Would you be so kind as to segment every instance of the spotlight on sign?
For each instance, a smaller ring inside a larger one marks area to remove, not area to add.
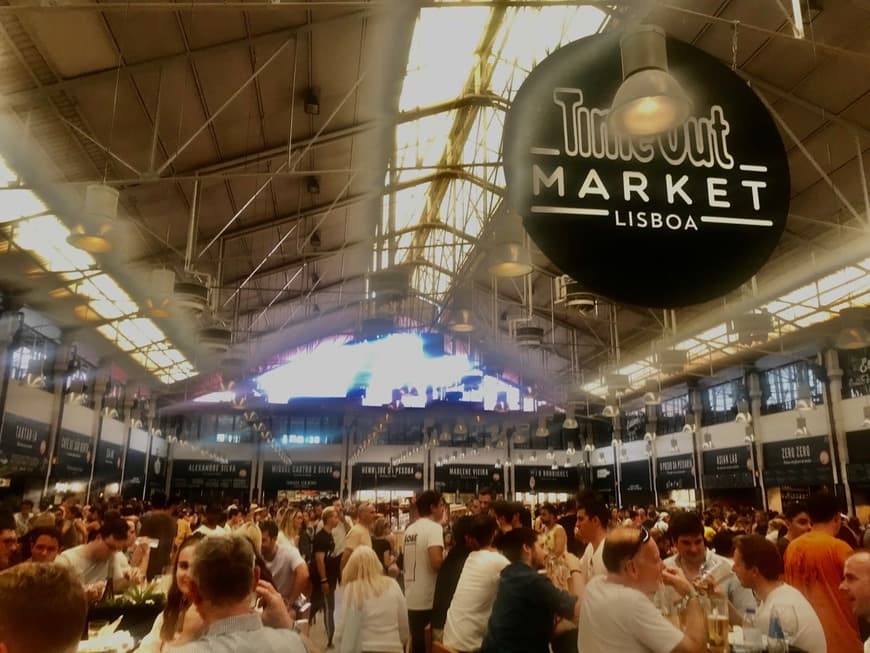
[[[623,81],[614,98],[609,120],[614,129],[623,134],[640,137],[651,136],[667,132],[683,124],[689,116],[692,106],[690,99],[680,84],[669,72],[665,34],[663,29],[646,24],[626,34],[620,41],[620,46],[623,74]]]

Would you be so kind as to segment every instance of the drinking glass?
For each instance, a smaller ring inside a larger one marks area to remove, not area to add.
[[[716,653],[729,653],[729,615],[727,599],[723,597],[708,596],[703,598],[703,605],[705,609],[708,631],[708,635],[709,651]]]
[[[794,606],[788,605],[778,605],[773,608],[771,615],[778,619],[782,632],[789,644],[793,644],[798,631],[798,620]]]

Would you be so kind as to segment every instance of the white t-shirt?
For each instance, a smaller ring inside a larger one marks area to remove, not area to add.
[[[427,518],[421,518],[416,521],[406,530],[403,543],[405,592],[408,610],[431,610],[433,606],[434,592],[437,573],[432,567],[429,556],[429,548],[434,547],[444,547],[442,526]]]
[[[683,633],[662,615],[649,598],[640,591],[610,581],[603,575],[594,578],[587,584],[581,605],[578,640],[578,653],[670,653],[683,640]]]
[[[447,613],[443,637],[444,644],[454,649],[462,651],[477,651],[481,647],[497,591],[501,572],[509,563],[506,557],[496,551],[480,550],[470,553],[464,565],[453,598]]]
[[[214,528],[211,528],[203,524],[197,528],[195,532],[201,534],[205,536],[220,536],[227,535],[230,531],[219,525]]]
[[[768,634],[769,624],[774,608],[781,606],[793,606],[797,618],[798,630],[793,643],[799,648],[814,653],[827,653],[825,634],[819,618],[812,606],[800,591],[785,583],[768,594],[766,601],[760,602],[757,614],[757,621],[762,634]]]
[[[129,571],[129,564],[122,553],[114,553],[106,559],[99,561],[92,560],[85,554],[87,545],[80,545],[62,552],[55,561],[72,569],[84,585],[88,585],[107,579],[109,574],[109,565],[112,564],[112,575],[113,581],[118,581],[124,578],[125,571]]]
[[[603,560],[603,540],[599,544],[598,548],[594,549],[591,543],[588,544],[580,561],[580,568],[583,572],[586,582],[597,576],[603,575],[607,575],[607,570]]]
[[[297,568],[305,563],[298,549],[294,546],[290,544],[279,544],[274,557],[271,561],[264,557],[265,564],[272,576],[273,582],[279,593],[286,598],[292,594]]]

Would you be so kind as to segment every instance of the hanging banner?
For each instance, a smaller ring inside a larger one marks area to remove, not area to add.
[[[352,467],[353,490],[381,489],[386,490],[422,490],[423,484],[423,464],[403,464],[395,466],[389,463],[358,463]]]
[[[656,480],[659,491],[666,491],[686,489],[691,489],[695,488],[694,473],[694,455],[689,454],[657,458],[657,469]]]
[[[550,466],[531,466],[519,465],[514,467],[515,491],[520,492],[554,492],[576,494],[580,488],[580,475],[578,467],[558,467],[554,469]]]
[[[703,451],[704,475],[703,487],[707,489],[748,488],[754,487],[754,476],[748,446],[736,447]]]
[[[840,366],[843,371],[842,386],[842,395],[844,399],[870,395],[870,349],[865,348],[856,350],[838,350]]]
[[[715,57],[687,43],[667,38],[667,56],[671,74],[691,95],[692,112],[685,124],[662,136],[633,139],[615,134],[607,119],[622,78],[620,44],[621,30],[584,38],[559,48],[531,71],[513,101],[505,121],[503,145],[507,200],[522,217],[525,228],[546,257],[585,289],[624,303],[661,307],[680,307],[720,297],[750,279],[773,252],[785,227],[790,197],[790,175],[785,147],[772,117],[747,83]],[[613,259],[619,255],[619,274],[613,273]],[[704,270],[704,275],[692,274],[690,270]],[[656,262],[651,275],[651,252]]]
[[[446,464],[435,467],[435,489],[442,492],[461,493],[478,493],[481,488],[488,487],[498,494],[504,494],[504,477],[502,469],[498,469],[491,465],[462,465]]]
[[[289,465],[282,462],[270,461],[264,463],[263,468],[262,489],[267,492],[276,492],[282,490],[304,490],[317,491],[325,493],[338,493],[340,489],[341,469],[339,463],[294,463]]]
[[[94,471],[94,484],[103,484],[116,483],[120,481],[123,449],[121,445],[104,441],[100,441],[97,446],[97,456]]]
[[[0,434],[0,476],[7,476],[15,474],[44,475],[48,467],[50,430],[49,425],[12,414],[6,413],[3,422],[3,428]]]
[[[59,433],[55,455],[55,463],[52,469],[52,478],[57,481],[82,481],[86,482],[90,479],[93,450],[92,445],[92,440],[90,436],[62,429]]]
[[[654,502],[654,495],[650,473],[650,464],[648,460],[635,460],[637,461],[623,462],[620,466],[620,487],[623,506],[636,505],[642,507]]]
[[[251,469],[251,461],[235,461],[225,464],[211,461],[193,460],[173,460],[171,487],[173,491],[204,490],[248,490],[250,485]]]
[[[824,435],[773,442],[763,443],[765,486],[772,487],[799,485],[815,486],[833,484],[832,462],[828,438]]]

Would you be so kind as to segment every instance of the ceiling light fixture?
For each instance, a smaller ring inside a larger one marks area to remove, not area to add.
[[[494,216],[496,243],[490,257],[489,273],[497,277],[518,277],[528,275],[533,269],[529,248],[524,244],[525,234],[519,216],[513,212],[503,209]]]
[[[313,115],[320,115],[320,103],[318,95],[314,88],[308,87],[304,93],[304,110],[306,114]]]
[[[866,307],[847,307],[840,311],[839,323],[841,328],[834,342],[836,349],[849,350],[862,349],[870,345],[870,330],[867,329],[870,322],[870,309]]]
[[[609,117],[611,126],[619,133],[636,137],[651,136],[667,132],[683,124],[690,115],[692,104],[686,92],[668,70],[666,39],[665,33],[661,28],[650,25],[643,25],[625,34],[620,41],[622,59],[623,81],[616,93]]]
[[[86,192],[84,210],[84,224],[79,224],[68,237],[67,242],[73,247],[92,254],[100,254],[109,252],[114,248],[109,236],[117,216],[119,194],[118,190],[103,184],[92,184],[87,187]]]

